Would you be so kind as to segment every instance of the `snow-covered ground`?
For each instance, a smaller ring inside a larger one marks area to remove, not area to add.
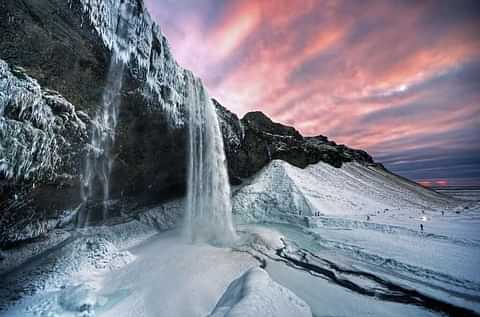
[[[347,164],[340,170],[321,163],[302,170],[276,160],[234,194],[234,211],[239,239],[231,248],[185,243],[178,229],[157,233],[165,219],[155,216],[164,212],[162,207],[145,212],[148,222],[139,216],[140,221],[95,228],[56,237],[51,241],[44,241],[26,253],[35,255],[19,267],[3,275],[0,281],[0,316],[336,316],[479,316],[480,310],[480,207],[473,201],[459,201],[420,187],[375,167]],[[12,252],[7,255],[23,257],[23,252]],[[167,223],[178,222],[172,214]],[[48,248],[43,254],[37,248]]]
[[[445,313],[455,316],[480,311],[480,206],[472,201],[459,201],[422,187],[389,173],[378,167],[369,167],[351,162],[339,170],[321,162],[302,170],[280,161],[274,161],[250,181],[249,185],[237,190],[234,197],[236,223],[262,223],[269,228],[281,232],[289,245],[295,246],[297,258],[301,253],[299,263],[294,264],[277,255],[272,256],[267,265],[267,270],[273,278],[292,290],[310,305],[314,315],[357,315],[380,316],[428,315],[434,313]],[[398,289],[400,287],[419,292],[414,294]],[[340,305],[328,305],[333,302],[343,303]]]
[[[73,238],[69,243],[55,248],[48,255],[9,274],[9,281],[2,285],[2,294],[5,298],[15,296],[21,299],[15,303],[14,298],[10,306],[5,302],[0,315],[9,316],[214,316],[311,316],[310,307],[289,290],[272,280],[266,271],[260,268],[259,260],[244,251],[243,245],[251,241],[246,238],[239,239],[237,247],[229,248],[187,243],[178,230],[169,231],[152,236],[127,233],[129,227],[143,228],[140,223],[115,225],[111,228],[96,228],[97,234],[92,233],[95,229]]]

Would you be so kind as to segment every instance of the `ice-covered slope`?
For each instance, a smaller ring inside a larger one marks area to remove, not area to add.
[[[351,215],[365,215],[394,210],[402,210],[427,211],[453,207],[456,203],[449,198],[443,195],[417,185],[407,180],[393,174],[378,166],[364,165],[357,163],[346,163],[339,169],[322,162],[301,169],[279,160],[272,162],[265,168],[245,186],[239,189],[234,195],[234,212],[238,221],[244,222],[293,220],[290,216]]]
[[[260,315],[266,317],[312,316],[309,306],[292,292],[271,279],[266,271],[257,267],[249,270],[240,277],[231,283],[209,317],[252,317]]]

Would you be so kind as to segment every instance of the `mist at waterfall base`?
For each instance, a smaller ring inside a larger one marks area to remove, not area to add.
[[[188,95],[187,99],[188,123],[189,154],[188,167],[187,198],[185,224],[185,233],[189,242],[207,242],[212,244],[227,245],[233,242],[236,236],[232,221],[232,211],[230,186],[226,166],[226,159],[224,151],[223,140],[215,109],[210,98],[204,88],[199,79],[192,76],[188,83]]]

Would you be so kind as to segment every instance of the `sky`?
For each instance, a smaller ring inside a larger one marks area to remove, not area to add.
[[[339,143],[366,150],[378,161],[394,172],[427,185],[480,185],[480,0],[391,1],[249,0],[145,0],[150,12],[168,39],[177,61],[202,79],[212,97],[240,116],[250,111],[261,110],[275,121],[294,126],[304,135],[311,136],[322,134]]]

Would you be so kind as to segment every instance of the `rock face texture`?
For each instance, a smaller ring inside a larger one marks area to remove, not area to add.
[[[9,242],[28,239],[56,225],[56,221],[49,221],[56,216],[55,211],[61,212],[78,202],[78,195],[74,188],[78,188],[78,177],[80,163],[84,156],[85,145],[88,140],[88,128],[91,123],[87,114],[76,110],[74,106],[56,92],[41,88],[38,82],[26,75],[22,69],[10,66],[0,59],[0,222],[1,228],[0,243],[5,244]]]
[[[114,158],[111,179],[111,208],[117,211],[139,208],[181,196],[185,194],[187,143],[186,126],[188,93],[192,85],[202,85],[191,72],[180,67],[172,56],[167,40],[150,16],[141,0],[22,0],[0,2],[0,148],[0,247],[7,247],[18,242],[38,237],[59,225],[79,206],[81,177],[86,154],[96,150],[91,143],[91,130],[96,113],[102,110],[102,96],[106,83],[109,65],[114,55],[126,64],[121,93],[121,103],[113,153]],[[321,160],[339,168],[345,162],[353,160],[371,165],[374,161],[364,152],[337,145],[321,136],[310,138],[303,137],[293,128],[274,123],[260,112],[249,113],[241,120],[214,100],[223,134],[231,182],[239,184],[242,178],[251,176],[272,160],[281,159],[301,168]],[[95,208],[95,198],[90,204]],[[121,27],[121,37],[117,31]]]
[[[0,193],[1,219],[0,245],[4,247],[16,241],[36,237],[55,225],[66,211],[76,208],[80,201],[80,181],[86,152],[97,150],[91,147],[90,124],[97,111],[101,111],[102,97],[113,49],[121,53],[120,57],[127,65],[124,75],[120,111],[113,154],[115,158],[113,166],[111,196],[118,204],[112,205],[117,209],[121,204],[140,205],[158,202],[183,193],[185,180],[185,154],[184,103],[187,87],[195,82],[193,74],[180,67],[173,58],[165,38],[146,11],[142,1],[43,0],[1,1],[0,7],[0,58],[4,61],[1,65],[0,90],[7,98],[0,98],[2,146],[0,161],[2,168]],[[12,97],[10,91],[17,86],[28,86]],[[125,28],[126,38],[118,37],[115,32],[120,27]],[[38,230],[31,230],[32,223],[40,222]],[[7,232],[25,232],[24,235],[11,236]],[[52,122],[61,121],[60,128],[53,127]]]
[[[214,100],[222,126],[231,178],[236,182],[241,178],[250,177],[273,160],[282,160],[301,168],[323,161],[335,167],[341,167],[343,163],[355,161],[367,165],[373,164],[381,167],[365,151],[352,149],[342,145],[338,145],[324,136],[304,137],[294,128],[274,122],[261,112],[249,112],[240,121],[235,114],[230,112]]]

